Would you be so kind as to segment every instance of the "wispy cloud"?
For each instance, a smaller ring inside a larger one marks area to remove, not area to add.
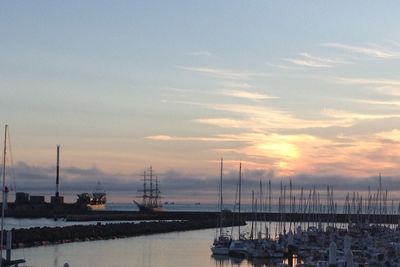
[[[317,56],[313,56],[307,53],[301,53],[299,58],[291,59],[286,59],[286,61],[290,62],[296,65],[314,68],[329,68],[334,67],[339,64],[346,63],[343,61],[334,59],[318,57]]]
[[[192,56],[196,56],[211,57],[213,54],[212,53],[208,51],[203,50],[201,51],[195,51],[189,52],[186,54]]]
[[[400,97],[400,86],[393,86],[389,85],[391,86],[379,86],[375,88],[375,91],[379,92],[379,93],[387,95],[392,96]]]
[[[349,126],[349,122],[345,120],[318,120],[314,118],[312,119],[304,119],[298,118],[292,114],[281,110],[257,105],[226,104],[218,104],[216,105],[209,105],[212,109],[225,111],[234,114],[239,115],[244,118],[242,122],[243,127],[247,129],[258,130],[266,130],[289,129],[300,129],[322,127],[345,126],[343,127]]]
[[[236,81],[223,81],[222,80],[221,85],[226,88],[243,89],[250,89],[254,87],[250,84],[251,83]]]
[[[179,142],[185,145],[187,141],[196,142],[196,146],[202,147],[204,153],[218,157],[222,153],[248,161],[251,168],[261,168],[275,170],[278,175],[294,175],[300,173],[315,173],[323,175],[332,175],[337,174],[353,176],[370,175],[371,170],[384,170],[391,174],[396,173],[397,167],[393,159],[393,151],[400,148],[400,144],[395,138],[396,132],[387,134],[383,133],[379,135],[379,131],[387,131],[391,127],[379,127],[383,120],[392,119],[400,120],[400,114],[392,113],[366,113],[352,110],[326,109],[302,117],[286,109],[271,107],[257,103],[250,104],[210,103],[196,103],[203,108],[215,111],[210,114],[224,114],[215,117],[211,116],[206,116],[193,120],[197,123],[215,126],[214,133],[194,136],[156,135],[146,137],[147,139],[162,142],[170,142],[179,147]],[[383,80],[387,83],[392,84],[397,83],[391,80]],[[360,128],[369,126],[368,132]],[[244,87],[252,86],[245,82]],[[251,91],[247,87],[244,91]]]
[[[224,135],[217,135],[210,137],[172,137],[167,140],[182,141],[190,140],[214,142],[221,144],[225,143],[229,146],[226,150],[222,144],[222,152],[229,150],[229,155],[235,154],[249,162],[251,168],[276,170],[277,174],[281,176],[294,175],[300,173],[317,173],[321,175],[336,175],[339,169],[342,175],[356,176],[371,175],[371,171],[375,171],[385,170],[387,175],[394,175],[398,172],[397,160],[393,160],[399,156],[395,153],[400,149],[399,133],[398,129],[393,131],[379,132],[374,134],[346,136],[341,134],[335,139],[327,139],[305,134],[288,134],[244,132],[244,133]]]
[[[209,137],[195,137],[197,136],[190,137],[184,136],[178,137],[180,136],[160,135],[156,135],[152,136],[149,136],[145,137],[146,139],[160,141],[193,141],[210,142],[229,141],[236,141],[233,139],[227,140],[226,137],[222,138],[221,136]]]
[[[341,49],[350,52],[367,56],[380,59],[390,59],[399,57],[399,52],[393,51],[386,48],[375,45],[361,46],[350,45],[341,43],[325,43],[324,46]]]
[[[400,106],[400,101],[394,101],[390,100],[386,101],[382,100],[373,100],[359,99],[355,99],[352,101],[366,104],[379,105],[396,106]]]
[[[371,88],[376,92],[383,95],[389,96],[400,97],[400,80],[394,79],[377,79],[359,78],[339,77],[334,79],[337,83],[353,85],[363,85],[367,86]],[[393,101],[384,101],[389,104]],[[367,100],[359,100],[366,103]],[[377,101],[376,104],[380,104]]]
[[[388,140],[390,140],[392,142],[396,142],[400,144],[400,130],[394,129],[396,130],[381,132],[374,135],[377,137],[382,138]]]
[[[153,136],[147,136],[146,139],[154,140],[163,141],[169,141],[174,140],[174,138],[168,135],[155,135]]]
[[[329,117],[341,119],[356,120],[374,120],[379,119],[396,118],[400,118],[400,114],[366,114],[349,112],[341,110],[329,109],[324,109],[321,113]]]
[[[255,77],[258,76],[264,76],[268,75],[266,73],[256,72],[244,71],[228,69],[223,69],[204,67],[179,67],[182,69],[195,72],[202,73],[209,76],[222,79],[235,80],[250,80]]]
[[[357,84],[375,86],[400,86],[400,80],[386,79],[378,79],[358,78],[353,78],[339,77],[335,79],[335,80],[340,83],[353,84]]]
[[[316,150],[331,143],[325,140],[308,135],[303,134],[287,135],[274,133],[270,134],[248,132],[243,133],[223,135],[218,135],[211,137],[184,137],[186,138],[176,137],[163,138],[159,141],[185,141],[189,140],[194,141],[212,141],[220,143],[229,143],[230,153],[234,153],[241,156],[249,162],[252,168],[266,168],[278,170],[279,175],[292,175],[298,171],[305,171],[313,169],[307,164],[305,164],[304,160],[310,161],[314,157]],[[311,142],[313,146],[308,146]],[[232,142],[236,143],[235,146]]]
[[[226,112],[228,115],[222,118],[200,118],[195,120],[195,122],[211,125],[224,128],[238,128],[239,124],[243,130],[248,131],[260,132],[280,130],[289,130],[315,128],[344,127],[349,127],[352,125],[352,121],[347,119],[340,119],[326,116],[325,114],[321,113],[322,117],[319,120],[314,117],[308,119],[306,118],[300,118],[287,111],[262,105],[240,104],[215,104],[194,102],[176,101],[175,103],[201,107],[202,108]]]
[[[289,65],[275,64],[267,62],[265,64],[268,66],[280,69],[287,70],[301,70],[302,68],[302,67],[290,65],[289,67]]]
[[[195,122],[205,124],[213,125],[226,128],[243,128],[243,121],[229,118],[202,118],[204,119],[199,119],[195,120]]]
[[[220,93],[227,96],[231,96],[239,98],[243,98],[252,100],[256,100],[275,99],[279,97],[270,96],[268,95],[255,92],[246,91],[240,90],[224,90]]]

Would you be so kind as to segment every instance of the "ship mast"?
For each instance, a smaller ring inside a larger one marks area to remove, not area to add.
[[[134,201],[138,207],[141,211],[151,211],[157,208],[161,208],[161,199],[159,187],[159,183],[158,176],[153,173],[152,165],[148,168],[144,168],[143,179],[143,189],[136,190],[139,192],[143,192],[143,194],[137,197],[142,197],[142,203],[137,203],[139,202]]]
[[[160,199],[159,195],[158,180],[158,176],[156,176],[155,187],[155,191],[156,195],[155,198],[155,205],[156,207],[159,206]]]
[[[145,206],[147,199],[147,186],[146,182],[147,184],[146,177],[146,169],[144,170],[143,179],[143,203]]]
[[[6,200],[5,195],[5,177],[6,173],[5,169],[6,165],[6,145],[7,141],[8,125],[5,125],[4,147],[3,156],[3,161],[2,180],[2,199],[1,218],[1,229],[0,252],[0,259],[1,261],[0,266],[2,266],[3,245],[4,237],[4,221]]]

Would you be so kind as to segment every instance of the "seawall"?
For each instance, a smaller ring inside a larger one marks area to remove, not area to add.
[[[26,229],[12,229],[12,242],[14,248],[28,247],[45,245],[58,244],[83,241],[102,240],[130,237],[142,235],[156,234],[183,231],[204,229],[217,227],[217,222],[214,220],[206,220],[177,221],[159,221],[151,222],[129,223],[113,223],[103,224],[99,223],[95,225],[79,225],[60,227],[38,227]],[[231,226],[231,222],[225,222],[223,226]],[[244,220],[239,224],[244,225]]]

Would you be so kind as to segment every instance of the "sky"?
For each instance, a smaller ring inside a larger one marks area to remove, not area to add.
[[[366,181],[376,181],[379,173],[394,184],[399,177],[400,119],[400,21],[397,17],[400,3],[395,1],[231,1],[5,1],[0,4],[0,122],[9,125],[12,156],[8,163],[15,166],[15,176],[19,190],[47,190],[54,186],[56,146],[61,145],[61,174],[64,188],[86,190],[99,179],[111,190],[123,190],[135,192],[144,169],[152,165],[171,198],[177,195],[208,198],[219,174],[220,158],[224,158],[224,174],[233,179],[236,175],[241,161],[248,180],[269,179],[292,179],[294,183],[341,184],[344,180],[363,187]],[[187,185],[176,193],[177,184]],[[201,188],[209,191],[209,195],[200,193]]]

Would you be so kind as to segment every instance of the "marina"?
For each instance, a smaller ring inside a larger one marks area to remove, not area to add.
[[[400,1],[290,1],[280,0],[258,1],[229,0],[175,1],[90,0],[82,1],[2,1],[0,13],[0,123],[5,126],[0,171],[1,179],[0,267],[350,267],[400,267],[400,53]]]
[[[98,187],[93,195],[86,193],[78,195],[78,203],[66,204],[59,192],[59,146],[57,146],[57,162],[56,191],[49,204],[37,196],[29,197],[29,193],[17,193],[14,203],[3,205],[2,228],[5,214],[9,215],[6,227],[8,231],[7,244],[9,250],[27,249],[31,247],[52,246],[109,240],[126,239],[141,236],[151,236],[170,233],[196,232],[200,229],[215,229],[213,241],[209,244],[212,260],[219,265],[230,264],[258,266],[288,266],[295,267],[308,266],[312,267],[333,266],[341,267],[388,266],[400,266],[400,203],[390,199],[390,191],[384,187],[379,173],[377,189],[373,190],[369,185],[367,193],[349,192],[343,198],[335,196],[333,186],[327,185],[326,190],[318,189],[314,186],[310,189],[293,185],[292,181],[281,182],[278,187],[270,182],[259,180],[259,188],[252,190],[251,204],[242,204],[242,187],[243,179],[241,162],[239,168],[236,196],[233,205],[224,202],[223,159],[220,164],[220,175],[217,199],[218,205],[203,207],[197,202],[187,206],[187,210],[179,210],[179,205],[166,203],[166,209],[162,210],[161,199],[157,176],[153,179],[152,166],[149,170],[149,176],[144,172],[143,178],[142,203],[135,202],[137,210],[136,212],[133,203],[107,208],[105,190]],[[19,213],[24,219],[11,218]],[[43,218],[53,218],[54,223],[50,223]],[[31,212],[26,212],[28,207],[32,207]],[[20,226],[11,227],[12,222]],[[26,219],[32,217],[37,219]]]
[[[72,266],[90,266],[93,262],[93,258],[96,258],[96,265],[100,267],[121,266],[146,267],[162,267],[193,266],[193,264],[206,267],[225,266],[244,266],[255,266],[249,261],[245,259],[238,259],[237,263],[226,258],[215,258],[210,256],[209,249],[209,242],[214,234],[214,230],[203,230],[153,235],[110,240],[102,240],[87,242],[82,242],[20,249],[16,249],[14,253],[15,257],[19,257],[24,255],[31,265],[38,266],[58,267],[67,262]],[[262,266],[266,262],[264,261],[257,266]]]
[[[234,235],[234,226],[230,232],[223,232],[222,225],[216,233],[211,248],[211,255],[239,258],[260,259],[287,259],[293,267],[293,258],[297,258],[296,266],[308,266],[312,267],[331,266],[347,267],[382,266],[400,266],[400,201],[397,212],[394,208],[394,200],[391,201],[391,211],[388,204],[388,190],[383,190],[381,177],[379,173],[379,184],[376,193],[372,193],[369,186],[368,194],[365,198],[357,192],[347,194],[344,202],[342,214],[338,214],[337,197],[335,201],[333,187],[328,185],[325,196],[316,190],[315,186],[309,190],[309,195],[304,195],[304,188],[301,187],[298,205],[296,206],[296,197],[293,193],[293,185],[290,179],[288,189],[281,181],[278,202],[278,213],[271,213],[272,207],[273,192],[271,188],[271,181],[268,182],[268,193],[264,197],[262,182],[260,178],[258,200],[253,189],[251,205],[252,212],[247,214],[246,220],[251,220],[251,226],[250,231],[241,231],[240,225],[236,227],[238,233]],[[219,201],[219,222],[243,218],[241,212],[242,164],[240,163],[234,211],[238,210],[236,215],[224,212],[222,190],[223,162],[221,158],[220,184],[218,197]],[[271,235],[271,221],[275,221],[275,232]],[[321,203],[326,200],[325,205]]]
[[[384,189],[381,175],[379,175],[377,189],[373,190],[369,186],[366,195],[357,192],[347,193],[344,198],[335,197],[333,186],[328,185],[324,191],[315,187],[310,189],[293,186],[291,179],[287,184],[281,181],[279,187],[273,187],[271,180],[267,182],[260,179],[258,191],[252,190],[251,204],[242,204],[242,181],[247,178],[242,176],[242,164],[239,164],[238,182],[235,201],[232,206],[223,201],[223,160],[221,160],[217,205],[203,207],[199,202],[188,206],[188,210],[179,210],[179,204],[164,204],[170,208],[162,211],[161,208],[157,177],[153,188],[152,168],[147,181],[144,173],[143,201],[135,210],[133,204],[126,204],[107,209],[105,201],[105,193],[98,193],[104,201],[102,209],[79,208],[65,209],[66,202],[53,200],[59,198],[57,181],[57,191],[50,204],[52,208],[45,211],[41,209],[36,210],[38,219],[18,219],[8,218],[6,227],[13,236],[9,246],[15,250],[41,246],[56,246],[71,243],[93,242],[103,240],[127,239],[139,236],[148,236],[189,231],[195,232],[207,228],[215,229],[214,241],[208,244],[214,262],[220,264],[240,264],[255,266],[281,266],[285,265],[294,267],[307,266],[313,267],[330,266],[399,266],[400,250],[400,208],[400,204],[390,199],[390,191]],[[18,204],[27,196],[19,194],[14,204],[9,202],[6,206],[18,211]],[[39,216],[44,215],[48,218],[57,217],[52,224]],[[11,227],[12,222],[19,223],[19,227]],[[263,183],[267,183],[267,190],[263,191]],[[29,204],[37,206],[37,201]],[[146,188],[148,181],[150,189]],[[143,202],[148,208],[143,208]]]
[[[72,266],[81,266],[80,263],[90,264],[93,256],[100,257],[99,266],[124,266],[126,265],[138,267],[143,266],[182,266],[182,264],[190,264],[190,261],[195,261],[202,266],[208,267],[219,266],[240,266],[244,267],[257,266],[278,266],[279,263],[289,263],[289,259],[269,259],[244,257],[240,258],[224,256],[214,256],[210,255],[210,240],[212,240],[215,234],[215,229],[207,229],[205,230],[200,230],[161,234],[105,240],[89,241],[44,246],[28,248],[22,248],[13,250],[13,255],[20,258],[23,256],[27,259],[31,266],[46,266],[53,267],[62,266],[63,262],[68,262]],[[294,257],[292,264],[294,266],[301,261]],[[110,255],[117,257],[111,262]],[[338,245],[338,250],[342,250],[342,245]],[[250,231],[250,227],[247,226],[245,231]],[[272,228],[276,228],[275,223],[272,223]],[[223,229],[230,232],[230,227]],[[77,260],[76,256],[80,257],[81,261]],[[276,235],[273,231],[271,235]],[[171,242],[175,245],[171,246]]]

